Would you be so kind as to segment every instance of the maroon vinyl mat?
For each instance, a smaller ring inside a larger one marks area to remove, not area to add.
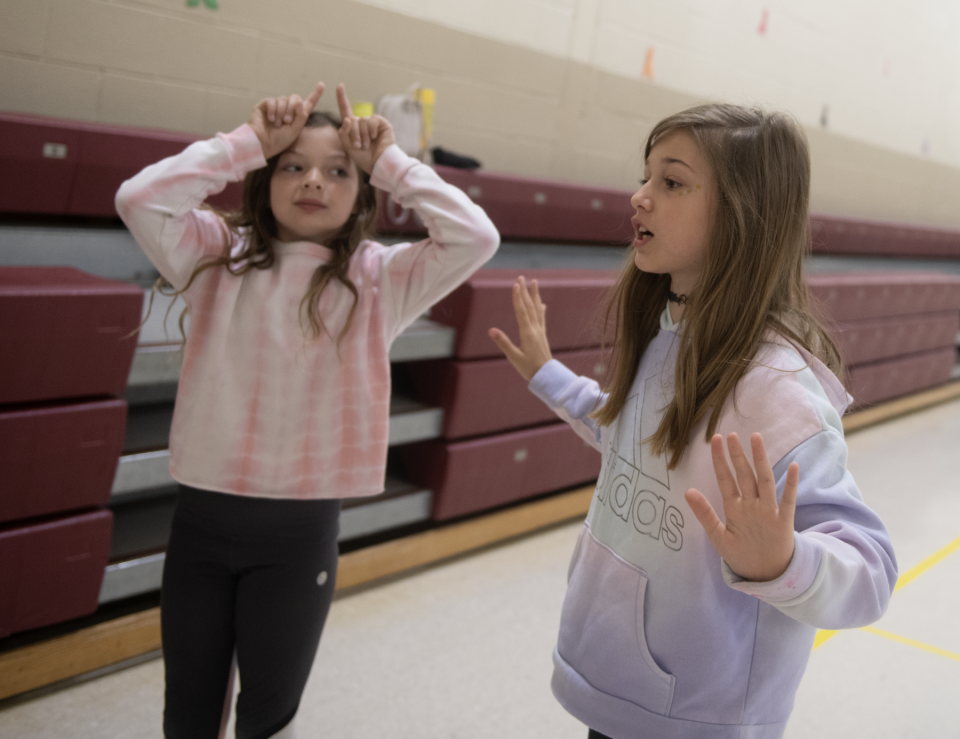
[[[0,267],[0,344],[3,348],[3,360],[0,364],[0,404],[121,393],[125,388],[136,346],[136,335],[129,336],[140,324],[143,290],[137,286],[93,276],[70,267]]]
[[[529,280],[537,279],[542,300],[548,307],[548,336],[554,352],[600,345],[603,320],[603,309],[608,291],[617,276],[612,271],[566,269],[481,269],[431,310],[431,319],[457,328],[455,355],[456,359],[473,359],[503,356],[486,332],[492,327],[501,328],[516,344],[519,340],[512,300],[512,286],[520,274]]]
[[[833,322],[839,322],[947,311],[960,311],[960,277],[931,272],[898,272],[822,273],[808,274],[807,283],[813,296],[820,302],[828,319]]]
[[[631,191],[549,180],[543,180],[481,170],[470,171],[437,165],[436,170],[445,181],[458,187],[484,209],[503,237],[510,238],[627,244],[632,238],[633,230],[630,218],[635,211],[630,204]],[[383,196],[377,228],[382,232],[414,235],[425,233],[425,229],[411,211],[400,208],[389,197]]]
[[[184,133],[15,113],[0,113],[0,162],[5,176],[0,181],[0,212],[62,214],[115,217],[114,198],[121,183],[147,166],[181,151],[199,137]],[[230,208],[239,206],[241,189],[240,184],[230,184],[224,192],[210,198],[209,202],[219,207]]]
[[[815,254],[836,254],[886,256],[902,256],[936,258],[960,258],[960,231],[832,216],[811,215],[812,248]]]
[[[560,422],[551,425],[454,442],[434,440],[396,448],[408,479],[433,490],[433,517],[439,521],[491,508],[540,494],[596,480],[599,473],[601,457],[598,451],[586,444],[566,423]]]
[[[112,513],[104,509],[75,515],[0,527],[0,637],[83,616],[96,610],[104,572],[108,560],[113,520]]]
[[[957,360],[957,351],[952,347],[860,365],[852,368],[848,371],[847,387],[854,400],[853,407],[861,407],[916,392],[945,383],[950,380],[951,371]]]
[[[830,327],[832,334],[840,349],[845,363],[851,366],[934,349],[954,346],[960,327],[960,311],[948,311],[939,313],[917,314],[900,317],[851,321]]]
[[[417,399],[429,405],[442,407],[444,411],[443,436],[448,439],[456,439],[540,424],[556,420],[556,415],[538,398],[529,391],[527,383],[505,358],[468,361],[450,360],[437,360],[409,364],[408,368],[417,392]],[[556,353],[554,357],[576,373],[601,380],[605,370],[601,352],[599,348]]]
[[[4,522],[106,504],[109,498],[123,444],[126,419],[126,403],[118,398],[92,401],[30,406],[8,406],[0,409],[0,521]]]
[[[187,133],[0,111],[0,162],[5,176],[0,182],[0,212],[116,216],[112,200],[120,184],[144,167],[182,150],[199,137]],[[437,165],[438,174],[464,191],[487,212],[504,238],[627,244],[632,237],[630,191],[477,170],[473,172]],[[814,253],[911,256],[937,258],[960,257],[960,231],[852,218],[812,214],[810,219]],[[426,232],[411,211],[401,208],[384,196],[377,226],[382,233],[418,236]],[[231,183],[223,193],[210,197],[211,204],[231,209],[239,206],[241,187]]]

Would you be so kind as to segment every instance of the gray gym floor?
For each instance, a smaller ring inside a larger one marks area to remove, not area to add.
[[[585,739],[586,729],[560,708],[549,692],[550,653],[555,639],[568,561],[580,525],[572,523],[335,600],[298,719],[299,737],[485,739],[495,736],[529,739]],[[787,733],[787,739],[926,739],[960,737],[960,630],[960,484],[957,461],[960,444],[960,400],[850,435],[850,466],[869,504],[880,513],[890,530],[905,583],[895,594],[887,614],[872,627],[837,633],[814,649]],[[0,735],[7,737],[145,738],[161,736],[163,664],[156,660],[0,711]]]

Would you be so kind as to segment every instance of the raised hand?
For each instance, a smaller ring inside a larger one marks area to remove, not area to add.
[[[354,115],[343,84],[338,84],[337,89],[337,98],[339,110],[343,124],[338,132],[343,148],[358,167],[369,174],[384,151],[395,142],[392,126],[386,119],[378,115],[358,118]]]
[[[295,95],[264,99],[255,106],[248,123],[259,138],[266,160],[284,151],[296,140],[303,128],[309,115],[317,104],[324,90],[324,83],[320,81],[306,100],[302,100],[299,95]]]
[[[513,287],[512,297],[520,334],[520,347],[515,346],[506,334],[498,328],[489,329],[488,334],[494,342],[524,379],[529,381],[552,356],[546,333],[546,306],[540,299],[537,280],[532,280],[528,289],[524,276],[519,276]]]
[[[766,454],[761,435],[757,432],[750,437],[756,474],[750,466],[736,434],[732,432],[726,439],[736,475],[731,472],[724,454],[723,436],[715,434],[711,441],[713,463],[722,498],[725,522],[721,522],[713,508],[700,491],[690,488],[684,497],[708,535],[712,544],[733,571],[746,580],[764,582],[776,579],[785,572],[792,558],[794,549],[794,518],[800,467],[795,462],[789,466],[783,493],[778,506],[776,494],[776,482]]]

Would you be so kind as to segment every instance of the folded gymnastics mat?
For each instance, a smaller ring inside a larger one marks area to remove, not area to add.
[[[940,229],[866,220],[817,215],[811,215],[812,251],[817,254],[845,254],[929,257],[960,257],[960,231]]]
[[[189,134],[152,129],[79,121],[16,113],[0,113],[0,163],[5,175],[0,181],[0,212],[64,214],[115,217],[114,199],[120,184],[148,165],[180,152],[199,137]],[[238,207],[242,187],[231,183],[224,192],[209,199],[210,203],[225,208]]]
[[[442,407],[444,411],[443,437],[447,439],[458,439],[555,421],[557,417],[543,402],[529,391],[528,385],[505,358],[468,361],[452,360],[434,360],[406,365],[415,388],[417,399],[429,405]],[[555,357],[576,373],[601,380],[605,372],[604,359],[598,348],[555,353]]]
[[[854,400],[854,407],[860,407],[919,391],[948,382],[958,354],[953,346],[857,366],[848,369],[847,387]]]
[[[839,348],[846,364],[852,366],[935,349],[954,346],[960,327],[960,310],[847,322],[830,326],[831,333]]]
[[[518,275],[538,280],[541,297],[548,307],[547,324],[551,347],[555,352],[600,345],[605,298],[617,275],[616,271],[571,269],[482,269],[431,309],[430,319],[457,328],[454,355],[456,359],[475,359],[503,356],[486,332],[492,327],[501,328],[516,344],[519,340],[512,300],[512,287]]]
[[[565,422],[462,441],[433,440],[396,448],[407,479],[433,490],[433,519],[443,520],[491,508],[540,494],[595,480],[599,474],[601,459],[600,453],[585,443]]]
[[[67,213],[78,160],[80,132],[58,120],[21,114],[0,113],[0,167],[4,173],[0,180],[0,211],[14,213]]]
[[[125,388],[136,346],[136,336],[128,336],[140,323],[143,290],[137,286],[93,276],[69,267],[0,267],[0,344],[3,348],[3,360],[0,364],[0,404],[121,393]]]
[[[0,523],[106,504],[109,498],[123,444],[126,419],[126,403],[118,399],[0,407]]]
[[[0,638],[16,632],[37,628],[88,614],[96,610],[104,571],[107,563],[112,531],[112,512],[105,510],[96,510],[70,516],[42,520],[23,525],[5,525],[0,530]]]
[[[630,204],[631,191],[523,177],[480,170],[469,171],[439,165],[434,168],[444,180],[458,187],[483,208],[503,237],[556,241],[596,242],[626,244],[632,239],[633,231],[630,219],[635,211]],[[384,233],[417,234],[425,232],[424,226],[411,211],[401,208],[388,197],[382,196],[378,229]]]
[[[822,305],[829,321],[839,322],[960,310],[960,277],[938,273],[904,272],[816,273],[808,275],[807,283],[812,294]]]

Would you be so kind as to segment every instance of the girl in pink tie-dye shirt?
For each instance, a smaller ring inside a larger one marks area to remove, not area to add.
[[[324,90],[321,82],[305,102],[297,96],[266,99],[256,106],[248,123],[151,166],[123,184],[117,196],[117,210],[161,275],[185,300],[191,319],[170,439],[171,473],[181,486],[165,567],[162,595],[162,630],[167,683],[164,730],[168,737],[213,737],[220,729],[234,650],[242,683],[237,709],[237,737],[292,736],[293,722],[332,597],[336,569],[339,499],[382,492],[388,439],[391,341],[414,319],[456,287],[495,253],[500,238],[488,218],[467,196],[394,145],[392,128],[383,117],[355,118],[342,86],[336,91],[342,119],[312,111]],[[375,215],[375,186],[418,214],[430,233],[424,241],[386,246],[363,238]],[[223,215],[201,207],[204,199],[243,178],[243,208]]]

